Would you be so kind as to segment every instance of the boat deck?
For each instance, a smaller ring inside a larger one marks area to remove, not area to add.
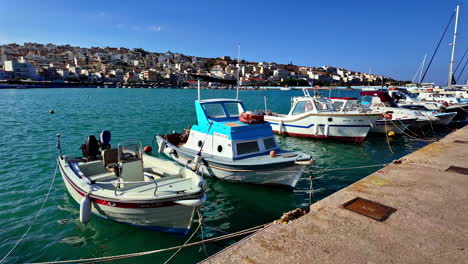
[[[180,171],[167,171],[163,173],[159,173],[157,168],[149,167],[144,167],[144,181],[136,183],[125,183],[116,189],[117,183],[117,178],[114,172],[104,170],[100,159],[96,161],[87,162],[86,166],[80,165],[80,167],[91,182],[102,192],[116,191],[120,194],[125,194],[126,197],[143,198],[149,194],[159,196],[168,196],[184,194],[191,194],[199,192],[201,188],[195,184],[192,178],[184,178]]]

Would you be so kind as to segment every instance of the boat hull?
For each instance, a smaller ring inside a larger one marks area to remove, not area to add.
[[[452,112],[448,112],[450,113],[437,113],[432,115],[438,119],[434,122],[432,123],[435,125],[448,125],[454,118],[457,114],[458,113]]]
[[[146,200],[144,202],[138,201],[128,201],[118,200],[108,197],[97,197],[90,194],[91,204],[91,212],[96,215],[113,221],[130,225],[159,231],[164,232],[168,232],[183,235],[187,234],[191,226],[193,220],[193,216],[198,207],[180,205],[172,201]],[[61,174],[67,190],[73,199],[80,204],[87,191],[81,182],[76,181],[76,177],[70,169],[60,164]]]
[[[276,134],[300,137],[325,139],[340,140],[361,143],[366,137],[372,127],[374,127],[376,122],[380,115],[310,115],[303,117],[298,117],[297,119],[291,120],[287,116],[286,118],[265,116],[265,120],[271,124],[273,130]]]
[[[308,164],[297,164],[293,161],[271,165],[254,165],[250,166],[242,165],[236,165],[219,162],[215,162],[204,158],[198,171],[205,176],[232,182],[240,182],[244,183],[268,185],[290,188],[294,188],[296,185]],[[168,157],[176,161],[182,165],[193,164],[195,157],[192,153],[189,153],[171,144],[165,143],[165,144],[169,145],[164,148],[164,154]],[[159,140],[158,138],[158,144],[162,144]]]
[[[406,129],[414,123],[417,119],[415,118],[413,119],[397,120],[393,120],[383,119],[377,120],[376,124],[372,129],[371,127],[370,133],[384,133],[386,134],[391,131],[397,134],[403,134]]]

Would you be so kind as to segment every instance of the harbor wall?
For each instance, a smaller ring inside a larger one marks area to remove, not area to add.
[[[309,214],[286,224],[277,223],[273,224],[206,259],[201,263],[387,263],[466,263],[468,254],[468,126],[451,133],[442,139],[404,157],[397,162],[379,170],[357,182],[311,205]],[[390,209],[375,205],[374,202],[390,207]],[[362,197],[364,200],[349,202]],[[358,213],[348,209],[356,209]]]

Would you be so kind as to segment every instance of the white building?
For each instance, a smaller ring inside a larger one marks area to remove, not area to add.
[[[288,77],[289,77],[290,74],[289,71],[279,68],[281,69],[277,69],[273,71],[273,78],[276,80],[280,79],[284,79]]]
[[[8,72],[12,72],[13,76],[13,78],[17,78],[17,77],[21,78],[30,79],[36,79],[37,77],[37,73],[36,69],[32,64],[28,63],[21,57],[19,61],[14,60],[4,61],[4,70]]]

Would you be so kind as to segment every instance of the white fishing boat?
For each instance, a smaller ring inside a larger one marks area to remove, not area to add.
[[[438,111],[421,110],[417,110],[409,108],[401,107],[394,101],[386,91],[368,91],[359,93],[363,97],[371,97],[371,102],[366,101],[363,103],[367,103],[366,106],[375,111],[380,111],[383,113],[391,113],[393,117],[398,118],[417,118],[416,122],[412,122],[411,128],[422,128],[426,126],[437,125],[446,125],[450,123],[456,114],[451,112],[447,113],[443,113]]]
[[[382,112],[381,118],[378,119],[375,124],[370,130],[369,133],[383,133],[388,134],[389,132],[393,132],[399,134],[403,134],[406,129],[410,126],[417,120],[416,116],[412,117],[400,116],[399,117],[395,116],[391,113],[386,113]],[[336,109],[342,112],[353,110],[357,110],[361,107],[358,103],[358,99],[353,97],[332,97],[328,99],[330,99],[333,103]]]
[[[68,191],[75,201],[80,204],[80,221],[86,224],[90,219],[91,213],[113,221],[164,232],[171,232],[181,234],[187,234],[191,226],[194,214],[206,199],[205,193],[206,185],[204,179],[191,170],[183,167],[174,162],[150,156],[142,153],[141,143],[137,141],[120,142],[116,148],[110,148],[110,134],[107,130],[100,134],[102,140],[98,142],[94,136],[89,136],[83,146],[83,157],[78,158],[66,155],[62,155],[60,145],[60,136],[58,144],[60,155],[57,159],[63,180]]]
[[[236,99],[209,99],[195,101],[197,124],[192,126],[191,129],[178,133],[158,135],[156,138],[159,145],[159,152],[163,153],[181,164],[197,167],[199,172],[207,176],[234,182],[284,186],[294,188],[307,166],[313,162],[310,156],[300,152],[280,149],[272,131],[270,124],[263,121],[263,115],[256,115],[247,111],[243,103]]]
[[[330,99],[310,96],[307,90],[303,88],[304,96],[296,97],[292,97],[292,106],[288,114],[281,114],[271,113],[265,116],[265,120],[271,124],[274,132],[281,135],[286,135],[300,137],[330,139],[350,141],[360,143],[364,140],[372,127],[375,126],[377,119],[381,118],[381,113],[369,111],[365,112],[359,111],[343,111],[337,110]]]

